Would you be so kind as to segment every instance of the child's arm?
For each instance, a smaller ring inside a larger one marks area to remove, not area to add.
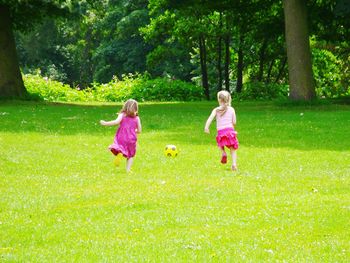
[[[100,120],[100,124],[104,126],[110,126],[119,125],[123,117],[123,114],[118,114],[118,116],[116,120],[108,121]]]
[[[142,128],[140,118],[138,118],[137,128],[136,132],[139,133],[143,132],[142,131]]]
[[[236,124],[236,116],[234,108],[232,108],[233,109],[232,122],[234,128]]]
[[[216,108],[215,108],[210,115],[206,122],[204,132],[206,133],[210,133],[209,126],[210,128],[211,123],[215,117],[216,115]]]

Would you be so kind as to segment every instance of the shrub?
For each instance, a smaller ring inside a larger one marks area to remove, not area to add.
[[[69,85],[63,84],[60,82],[49,79],[45,77],[44,78],[38,75],[27,74],[23,76],[24,84],[27,90],[31,97],[36,97],[46,101],[87,101],[91,98],[85,91],[81,91],[74,89],[72,89]]]
[[[312,48],[313,66],[313,71],[315,80],[317,96],[321,97],[325,97],[330,98],[338,97],[350,94],[348,88],[343,85],[342,80],[343,72],[342,74],[341,62],[333,53],[324,49]]]
[[[31,98],[39,98],[48,101],[103,101],[107,102],[124,101],[130,98],[134,98],[140,101],[188,101],[201,100],[203,97],[203,92],[201,87],[179,80],[174,80],[167,78],[150,79],[148,75],[131,75],[123,76],[123,79],[113,78],[110,82],[105,84],[93,83],[91,87],[83,90],[74,89],[69,86],[53,80],[36,75],[27,74],[23,76],[24,82]]]
[[[132,90],[133,82],[129,80],[122,81],[116,78],[113,78],[109,83],[105,84],[103,84],[93,83],[92,90],[92,92],[96,101],[123,101],[131,97],[132,95]]]
[[[148,79],[137,83],[134,87],[132,94],[135,99],[142,101],[190,101],[199,100],[203,98],[203,91],[201,87],[188,83],[184,82],[180,80],[173,80],[166,78],[158,78],[156,79]]]

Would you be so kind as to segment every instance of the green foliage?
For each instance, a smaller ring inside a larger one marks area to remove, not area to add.
[[[33,98],[38,98],[47,101],[79,101],[83,102],[90,101],[103,101],[107,102],[120,101],[124,101],[129,98],[133,98],[142,101],[190,101],[201,100],[203,96],[202,88],[180,80],[175,80],[167,78],[161,78],[151,79],[146,75],[134,75],[130,74],[125,76],[120,80],[116,77],[106,84],[93,83],[92,87],[81,90],[78,88],[73,89],[70,86],[54,80],[36,75],[27,74],[23,76],[24,82],[29,94]]]
[[[146,71],[146,56],[150,49],[150,45],[146,44],[138,29],[147,24],[149,20],[147,6],[147,1],[141,0],[136,1],[111,1],[106,8],[107,9],[96,23],[96,29],[99,33],[98,39],[96,39],[97,47],[93,52],[92,59],[94,66],[93,81],[106,83],[114,76],[121,77],[126,74]]]
[[[201,87],[179,80],[174,80],[166,78],[159,78],[147,80],[141,83],[137,83],[133,91],[133,94],[135,98],[141,101],[190,101],[201,100],[203,97],[203,90]]]
[[[109,83],[103,84],[94,83],[92,87],[92,91],[97,102],[98,101],[124,101],[129,98],[133,98],[133,92],[134,86],[143,81],[143,77],[140,75],[135,75],[130,74],[130,75],[123,76],[123,80],[120,80],[115,76]]]
[[[241,100],[251,100],[249,99],[258,100],[269,100],[279,98],[286,98],[288,95],[288,85],[282,84],[273,84],[271,83],[269,84],[261,82],[249,82],[244,84],[243,89],[241,93],[235,93],[234,96],[235,97]]]
[[[236,81],[238,73],[244,73],[246,82],[287,83],[287,70],[282,7],[281,3],[267,0],[249,1],[204,1],[192,0],[170,1],[166,0],[76,1],[22,1],[0,0],[1,4],[8,6],[14,21],[14,29],[30,28],[31,32],[22,33],[16,32],[17,49],[22,70],[25,74],[34,72],[39,68],[45,77],[83,88],[93,85],[89,96],[94,96],[99,100],[122,100],[134,92],[141,99],[149,100],[162,93],[161,101],[167,98],[182,100],[189,88],[175,92],[167,92],[168,85],[165,79],[163,84],[143,82],[152,92],[142,95],[136,80],[130,81],[130,88],[125,79],[110,81],[114,75],[121,79],[123,75],[149,72],[154,77],[166,76],[187,81],[197,79],[199,85],[205,82],[201,75],[207,72],[209,91],[213,94],[225,84],[223,80],[227,77],[232,84]],[[309,3],[310,32],[316,36],[317,42],[327,41],[333,46],[333,50],[324,51],[320,49],[314,50],[314,69],[318,95],[329,97],[349,95],[350,75],[349,46],[347,42],[349,33],[348,4],[343,0],[337,1],[318,1]],[[277,98],[275,85],[249,84],[238,96],[251,99]],[[237,54],[242,47],[244,68],[237,68]],[[75,15],[52,19],[66,13],[68,9]],[[225,40],[228,35],[229,55],[225,54]],[[56,99],[72,100],[55,94]],[[200,36],[206,47],[200,48]],[[80,91],[77,100],[89,100],[89,98],[80,98]],[[225,62],[229,63],[228,70],[224,70]],[[42,21],[38,26],[32,26],[38,21]],[[271,90],[272,94],[268,95],[266,90]],[[94,83],[107,83],[102,85]]]
[[[152,45],[153,49],[148,52],[147,57],[147,71],[154,76],[160,76],[166,74],[168,74],[176,78],[179,78],[183,80],[190,80],[193,67],[193,63],[190,62],[191,58],[190,54],[192,50],[192,46],[194,35],[192,34],[181,34],[184,32],[179,32],[181,27],[196,28],[196,26],[190,21],[188,16],[185,23],[179,14],[176,15],[169,11],[165,11],[164,13],[152,18],[147,26],[141,27],[140,31],[146,42]],[[159,6],[155,9],[151,8],[149,13],[155,13]],[[150,6],[154,6],[155,2],[150,0]]]
[[[34,98],[38,98],[45,101],[90,101],[95,100],[89,90],[85,90],[81,91],[77,89],[72,89],[69,85],[61,83],[61,82],[49,79],[50,78],[44,77],[37,75],[28,74],[23,76],[24,83],[30,97]]]
[[[346,95],[350,95],[349,91],[349,87],[344,86],[342,83],[342,78],[343,74],[341,64],[342,62],[331,52],[324,49],[312,48],[313,64],[313,71],[316,84],[316,89],[318,96],[330,98],[343,96]]]
[[[61,74],[56,74],[58,80],[71,85],[78,85],[85,88],[93,82],[107,83],[115,75],[120,77],[124,74],[146,71],[146,56],[150,48],[145,42],[138,29],[148,23],[147,0],[129,1],[122,1],[83,1],[75,2],[74,10],[75,16],[64,19],[55,19],[49,18],[43,19],[42,24],[32,27],[31,31],[24,34],[17,32],[16,35],[20,64],[26,74],[39,68],[47,77],[54,66]]]
[[[68,6],[78,1],[76,0],[65,1],[63,0],[53,0],[49,1],[45,0],[26,1],[0,0],[0,5],[4,8],[8,9],[11,15],[13,25],[11,25],[13,28],[25,31],[26,30],[30,30],[34,24],[39,22],[45,18],[49,16],[53,17],[58,16],[67,16],[70,12]]]
[[[130,75],[132,74],[125,76],[124,75],[122,80],[115,78],[109,83],[100,85],[96,84],[93,87],[93,92],[97,101],[123,101],[131,97],[140,101],[188,101],[201,100],[203,96],[202,88],[198,86],[179,80],[175,80],[167,78],[162,78],[150,79],[145,75]]]

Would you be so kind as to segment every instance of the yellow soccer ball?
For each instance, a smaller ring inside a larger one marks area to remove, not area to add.
[[[176,157],[178,155],[178,151],[176,146],[174,145],[166,145],[164,152],[165,156],[170,157]]]

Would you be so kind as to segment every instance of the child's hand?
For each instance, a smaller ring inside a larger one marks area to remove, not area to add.
[[[107,124],[106,123],[106,121],[102,120],[100,120],[100,124],[103,125]]]
[[[205,133],[210,134],[210,132],[209,128],[205,128],[204,131]]]

